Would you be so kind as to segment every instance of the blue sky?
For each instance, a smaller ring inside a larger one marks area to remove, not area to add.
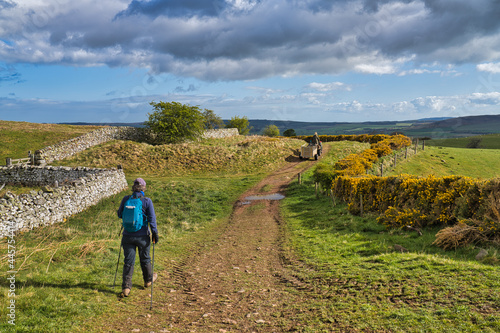
[[[492,0],[335,0],[78,0],[0,0],[0,119],[37,122],[140,122],[147,119],[151,101],[175,101],[213,110],[225,120],[237,115],[257,119],[307,121],[350,122],[417,119],[431,117],[452,117],[500,113],[500,2]]]

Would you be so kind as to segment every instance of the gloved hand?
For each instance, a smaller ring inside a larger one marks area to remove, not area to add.
[[[152,239],[153,243],[156,243],[154,244],[158,243],[159,239],[158,233],[156,232],[152,232]]]

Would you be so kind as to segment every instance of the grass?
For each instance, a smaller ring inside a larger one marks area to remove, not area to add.
[[[4,121],[0,120],[0,161],[4,161],[8,157],[15,159],[28,157],[28,150],[34,152],[45,147],[82,135],[100,127],[97,126],[83,126],[67,125],[45,124],[40,124],[24,122]]]
[[[491,134],[489,135],[484,135],[468,137],[461,138],[439,139],[434,139],[426,141],[426,145],[427,144],[431,146],[437,146],[459,148],[466,148],[468,143],[473,139],[477,139],[481,140],[480,143],[480,148],[487,149],[500,149],[500,134]]]
[[[303,143],[303,140],[291,139],[279,139],[263,137],[252,137],[238,136],[230,139],[208,140],[183,144],[169,144],[157,146],[129,141],[113,141],[97,146],[75,155],[71,158],[57,162],[53,165],[76,166],[82,165],[103,168],[114,167],[120,163],[126,173],[153,173],[159,176],[171,175],[204,174],[208,172],[220,175],[239,173],[244,174],[267,172],[271,171],[287,157],[294,154],[298,156],[298,150]]]
[[[385,171],[383,175],[411,174],[425,176],[431,175],[438,176],[458,175],[486,179],[500,177],[500,170],[498,167],[500,164],[500,151],[492,149],[475,149],[442,147],[426,147],[425,150],[420,152],[406,161],[401,162],[394,168]]]
[[[306,332],[329,331],[334,330],[343,331],[445,332],[498,332],[500,328],[500,294],[491,291],[500,290],[498,278],[500,267],[476,262],[473,257],[480,249],[470,247],[447,252],[431,245],[437,230],[425,230],[421,237],[417,233],[398,230],[386,230],[384,226],[377,224],[374,216],[366,215],[362,217],[349,215],[344,204],[334,205],[329,197],[315,198],[311,175],[309,171],[303,178],[303,185],[292,184],[283,203],[283,213],[287,223],[288,244],[289,251],[300,258],[304,266],[314,268],[297,271],[297,278],[314,286],[313,297],[303,297],[303,303],[289,306],[300,307],[304,324],[299,331]],[[401,253],[394,250],[394,244],[402,245],[409,252]]]
[[[16,285],[16,332],[60,332],[88,330],[92,318],[105,314],[110,315],[120,309],[116,301],[122,279],[118,275],[116,288],[111,288],[118,255],[120,222],[115,212],[125,192],[109,198],[60,224],[40,228],[16,236]],[[160,241],[156,249],[156,258],[169,258],[155,261],[155,268],[159,270],[170,269],[171,260],[180,260],[187,252],[195,237],[206,234],[209,229],[227,219],[232,210],[232,204],[240,194],[263,176],[218,177],[214,176],[173,178],[151,177],[142,175],[148,183],[147,195],[153,200],[158,221]],[[0,303],[8,304],[7,260],[1,261],[2,278],[1,282]],[[0,245],[0,253],[6,259],[7,243],[4,239]],[[135,289],[143,284],[139,275],[135,273],[133,283]],[[9,332],[10,326],[5,320],[0,323],[0,331]],[[7,310],[6,306],[0,308],[1,318],[6,318]],[[137,176],[129,174],[129,182]]]

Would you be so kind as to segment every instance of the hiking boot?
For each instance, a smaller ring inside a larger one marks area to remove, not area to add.
[[[157,276],[157,273],[154,273],[153,275],[153,279],[151,283],[151,281],[149,282],[145,282],[144,287],[145,288],[147,288],[151,286],[153,282],[155,282],[157,278],[158,274]]]
[[[124,297],[128,297],[130,293],[131,289],[130,288],[126,288],[122,290],[122,293]]]

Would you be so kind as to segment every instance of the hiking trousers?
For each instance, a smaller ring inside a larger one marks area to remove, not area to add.
[[[148,282],[152,281],[153,277],[150,254],[150,249],[151,241],[149,235],[138,236],[128,235],[123,235],[122,240],[122,246],[124,250],[124,265],[123,272],[122,289],[128,288],[132,289],[132,279],[134,268],[136,253],[136,248],[138,251],[144,282]]]

